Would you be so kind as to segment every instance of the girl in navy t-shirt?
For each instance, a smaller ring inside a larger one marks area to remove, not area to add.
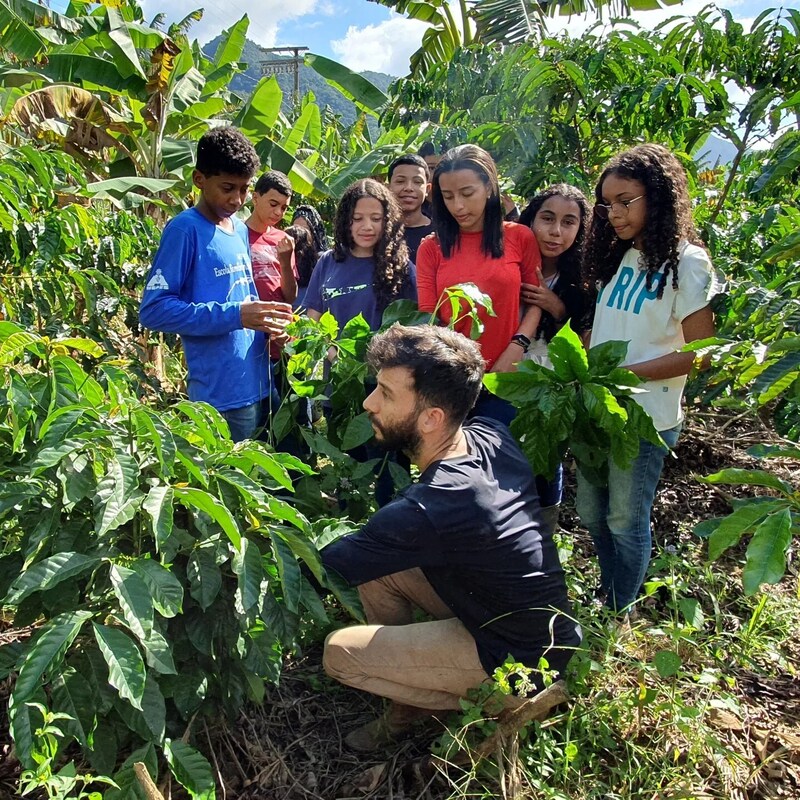
[[[373,331],[380,329],[383,313],[388,305],[398,299],[416,300],[416,277],[414,267],[409,261],[407,248],[402,231],[402,213],[393,194],[383,185],[372,179],[365,179],[352,184],[344,193],[337,209],[335,221],[334,247],[321,256],[313,272],[305,297],[309,317],[318,320],[326,310],[338,321],[340,332],[352,318],[361,313]]]

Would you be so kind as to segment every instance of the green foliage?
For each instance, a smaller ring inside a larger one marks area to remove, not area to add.
[[[536,474],[552,477],[569,449],[578,467],[588,480],[599,485],[607,484],[609,457],[622,469],[630,465],[638,453],[640,440],[645,439],[655,444],[663,444],[649,417],[633,398],[640,379],[620,366],[627,352],[627,342],[607,342],[585,351],[577,335],[568,324],[552,339],[548,349],[553,366],[552,370],[531,361],[522,361],[514,373],[488,373],[483,381],[490,391],[513,404],[518,410],[511,427]]]
[[[745,596],[757,593],[762,584],[776,584],[784,577],[787,567],[786,556],[794,535],[800,527],[800,503],[798,489],[771,473],[763,470],[729,468],[699,479],[704,482],[716,485],[733,485],[765,488],[772,491],[773,495],[730,500],[734,510],[726,517],[706,520],[695,527],[695,533],[708,538],[708,558],[713,561],[720,558],[725,551],[738,545],[743,536],[750,536],[742,577]],[[779,458],[800,459],[800,448],[758,445],[747,452],[758,458]]]
[[[256,441],[233,445],[222,417],[211,407],[184,402],[161,414],[137,398],[135,375],[124,376],[94,342],[76,338],[58,341],[7,321],[0,323],[3,409],[0,419],[0,522],[5,536],[1,567],[3,604],[19,626],[39,620],[36,634],[9,658],[18,675],[10,703],[11,729],[31,786],[75,785],[81,778],[73,772],[55,772],[55,758],[74,739],[90,761],[99,758],[99,729],[116,731],[105,742],[150,743],[162,749],[177,779],[197,798],[214,795],[210,769],[202,756],[178,739],[194,713],[236,715],[245,699],[261,697],[260,683],[278,677],[282,649],[294,647],[302,613],[320,610],[298,560],[320,580],[325,580],[307,519],[292,507],[290,472],[311,473],[297,458],[268,451]],[[33,708],[49,720],[43,733],[37,731]],[[43,702],[42,687],[50,687],[48,702]]]
[[[57,151],[39,150],[24,144],[11,158],[0,159],[0,192],[6,199],[0,218],[0,268],[4,277],[0,285],[0,301],[11,318],[42,333],[87,336],[103,344],[108,351],[122,354],[130,351],[129,331],[138,327],[138,285],[149,266],[158,231],[151,218],[138,218],[128,212],[96,213],[105,206],[96,202],[95,211],[80,196],[87,186],[82,170],[73,158]],[[4,348],[15,347],[20,337],[13,337],[4,343]],[[66,342],[65,352],[73,344]]]

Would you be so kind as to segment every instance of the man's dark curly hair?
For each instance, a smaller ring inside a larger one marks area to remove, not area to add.
[[[668,149],[656,144],[642,144],[617,155],[608,163],[597,184],[595,194],[597,204],[603,203],[602,186],[607,177],[614,175],[641,182],[645,186],[646,222],[642,237],[642,253],[641,262],[646,272],[646,287],[651,291],[653,278],[663,269],[665,278],[659,282],[657,298],[662,298],[665,283],[671,272],[673,288],[678,288],[679,245],[684,240],[701,245],[692,218],[686,173],[679,161]],[[584,250],[584,273],[589,283],[606,285],[615,274],[625,252],[631,247],[632,243],[617,237],[609,221],[594,214]]]
[[[211,129],[202,136],[197,147],[196,169],[208,178],[223,173],[244,177],[252,177],[260,167],[260,160],[251,142],[242,132],[231,126],[223,126]]]
[[[351,233],[352,219],[359,199],[370,198],[378,200],[382,205],[384,217],[383,231],[374,248],[373,257],[375,262],[374,287],[379,307],[385,307],[395,300],[410,280],[409,255],[403,232],[403,215],[395,197],[387,187],[372,179],[363,179],[353,184],[346,189],[338,205],[335,218],[333,256],[335,261],[340,262],[345,260],[355,245]]]
[[[587,199],[581,190],[569,184],[559,183],[550,186],[535,195],[520,215],[518,223],[530,228],[542,206],[551,197],[562,197],[568,200],[575,202],[579,209],[579,221],[576,237],[571,247],[558,258],[558,270],[561,277],[565,282],[579,286],[583,284],[581,268],[584,240],[588,229],[591,212]]]

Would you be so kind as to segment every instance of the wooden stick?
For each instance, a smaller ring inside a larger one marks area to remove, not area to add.
[[[151,778],[149,773],[144,763],[137,761],[134,765],[134,772],[145,794],[147,800],[165,800],[163,796]]]
[[[475,749],[474,753],[478,761],[496,750],[498,746],[508,741],[511,736],[516,735],[523,726],[532,721],[544,719],[554,707],[570,699],[564,681],[557,681],[533,697],[527,700],[519,706],[513,709],[507,709],[500,714],[495,731]]]

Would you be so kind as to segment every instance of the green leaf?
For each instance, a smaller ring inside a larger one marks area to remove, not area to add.
[[[756,529],[747,550],[746,563],[743,572],[743,584],[745,595],[751,595],[757,592],[762,583],[776,584],[781,580],[786,570],[786,553],[792,538],[792,517],[790,509],[786,508],[779,512],[769,515]]]
[[[764,517],[785,506],[785,502],[775,500],[762,503],[748,503],[722,519],[709,536],[708,555],[710,561],[716,561],[724,551],[730,547],[735,546],[743,535],[752,531],[761,521]]]
[[[83,574],[94,568],[101,560],[97,557],[93,557],[73,552],[62,552],[38,562],[23,572],[18,579],[13,582],[4,602],[10,605],[18,605],[27,597],[37,591],[47,591],[62,582]]]
[[[682,666],[682,661],[679,655],[672,651],[663,650],[656,653],[653,659],[653,663],[662,679],[664,679],[675,676],[680,670]]]
[[[222,583],[221,574],[212,551],[207,548],[196,548],[190,555],[187,564],[187,576],[190,582],[190,593],[204,611],[216,600]]]
[[[96,531],[99,536],[116,529],[133,519],[145,495],[138,489],[139,465],[135,458],[126,453],[118,452],[116,457],[108,461],[105,475],[100,480],[97,485],[96,505]]]
[[[592,420],[602,429],[613,436],[623,429],[628,419],[628,415],[608,388],[594,383],[587,383],[580,386],[580,397],[588,417]]]
[[[164,698],[156,680],[152,675],[148,674],[146,679],[144,692],[142,700],[142,711],[145,723],[152,735],[155,742],[160,745],[164,737],[166,722],[166,706]]]
[[[182,612],[183,594],[183,588],[177,577],[167,568],[150,558],[142,557],[130,563],[130,568],[140,576],[148,588],[153,604],[162,617],[171,618]]]
[[[377,117],[390,100],[381,90],[365,78],[341,64],[320,55],[310,53],[305,55],[305,63],[321,75],[330,84],[339,90],[346,97],[354,102],[360,108]]]
[[[168,642],[160,632],[154,628],[146,639],[140,641],[145,650],[145,655],[148,666],[160,674],[167,675],[177,674],[170,646]]]
[[[148,744],[134,751],[123,763],[118,771],[114,773],[113,778],[118,788],[111,788],[104,793],[104,800],[146,800],[142,789],[134,770],[134,764],[141,763],[145,765],[150,776],[155,782],[158,778],[158,763],[157,754],[153,742]]]
[[[232,559],[232,568],[238,579],[238,590],[237,594],[244,612],[248,611],[258,603],[261,593],[261,583],[265,576],[261,553],[255,544],[243,537],[239,548]]]
[[[85,187],[85,194],[98,200],[107,199],[123,199],[132,192],[139,193],[143,191],[147,196],[156,196],[171,189],[177,184],[178,180],[174,178],[170,179],[152,178],[133,176],[126,176],[90,183]]]
[[[246,43],[246,36],[249,25],[249,20],[246,14],[241,19],[232,26],[222,32],[220,41],[213,56],[213,62],[217,68],[226,66],[240,60]]]
[[[607,376],[621,364],[626,357],[629,344],[627,341],[609,341],[590,347],[587,356],[587,361],[590,377],[595,378]]]
[[[245,455],[252,463],[256,465],[262,470],[279,486],[288,490],[292,490],[292,481],[286,468],[281,462],[280,454],[275,454],[267,452],[259,443],[251,442],[241,451],[241,455]]]
[[[349,421],[342,437],[341,446],[343,450],[348,451],[353,449],[372,439],[374,435],[374,431],[367,412],[363,412]]]
[[[32,755],[34,748],[34,730],[31,715],[32,709],[24,703],[17,703],[12,692],[8,705],[9,731],[13,740],[16,757],[24,768],[33,769],[36,765]]]
[[[790,496],[793,492],[791,485],[768,472],[760,470],[752,470],[736,468],[728,468],[707,476],[698,476],[698,480],[713,484],[724,484],[754,486],[761,486],[774,489],[785,496]]]
[[[132,570],[117,564],[113,564],[110,570],[110,580],[127,625],[139,640],[147,639],[153,628],[153,603],[148,587],[140,576]]]
[[[172,487],[163,485],[152,486],[142,504],[142,508],[152,518],[154,536],[156,543],[157,550],[161,551],[165,543],[171,535],[173,528],[173,492]]]
[[[120,696],[127,700],[137,709],[141,711],[145,684],[145,666],[141,655],[134,641],[120,629],[93,623],[95,637],[109,670],[109,683],[119,692]]]
[[[283,95],[277,80],[274,76],[261,78],[235,121],[236,126],[246,135],[253,139],[260,139],[268,135],[272,130],[279,117]]]
[[[180,784],[186,788],[190,795],[197,800],[215,800],[215,787],[212,769],[209,763],[199,752],[189,745],[179,740],[164,739],[164,753],[173,775]]]
[[[283,526],[274,526],[274,535],[281,538],[289,547],[295,558],[304,562],[318,581],[323,583],[325,571],[322,565],[317,546],[307,538],[307,534],[301,535],[293,530]]]
[[[572,381],[576,380],[583,383],[589,379],[589,371],[587,355],[580,339],[567,323],[553,338],[548,347],[548,352],[555,372],[563,381]]]
[[[94,727],[95,718],[94,695],[91,687],[83,677],[72,668],[67,668],[59,671],[53,679],[51,687],[52,707],[54,711],[68,714],[72,719],[63,723],[64,730],[75,738],[84,748],[88,747],[88,738]]]
[[[13,692],[16,704],[22,705],[39,687],[41,679],[45,672],[53,674],[60,665],[65,653],[80,631],[84,623],[93,616],[89,611],[75,611],[62,614],[54,618],[44,626],[28,651],[19,673]]]
[[[704,623],[704,616],[701,604],[696,600],[692,598],[681,598],[679,602],[679,606],[683,617],[687,624],[696,630],[701,630]]]
[[[218,523],[236,549],[240,548],[241,535],[237,524],[229,510],[219,500],[209,493],[200,489],[189,487],[173,487],[174,496],[176,500],[188,508],[197,509],[209,515],[214,521]]]
[[[301,593],[301,572],[296,560],[292,551],[283,540],[275,535],[271,536],[283,593],[283,599],[287,609],[297,614]]]

